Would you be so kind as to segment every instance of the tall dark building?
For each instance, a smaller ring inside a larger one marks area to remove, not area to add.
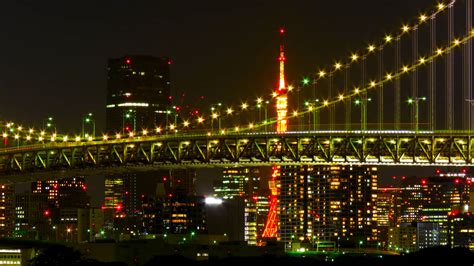
[[[150,56],[136,55],[113,59],[109,59],[108,64],[107,96],[106,115],[106,128],[108,132],[124,132],[140,130],[147,128],[153,128],[158,124],[165,124],[167,107],[170,99],[170,70],[169,65],[171,61],[167,58],[159,58]]]

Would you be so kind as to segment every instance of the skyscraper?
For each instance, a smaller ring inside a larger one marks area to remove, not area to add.
[[[138,55],[134,55],[113,59],[109,59],[108,64],[107,96],[106,115],[106,128],[108,132],[116,132],[125,133],[131,131],[154,128],[158,124],[164,124],[166,118],[170,97],[170,70],[169,65],[171,61],[167,58],[159,58],[150,56]]]
[[[259,168],[245,168],[227,168],[223,170],[222,178],[215,184],[214,188],[215,196],[222,198],[228,201],[236,200],[240,199],[244,202],[242,211],[244,215],[243,235],[245,240],[250,245],[256,245],[261,238],[265,224],[265,220],[268,212],[268,191],[261,188],[261,174]]]
[[[439,232],[438,245],[448,245],[448,217],[451,212],[465,212],[469,210],[471,185],[471,179],[464,173],[442,173],[438,172],[437,176],[425,177],[411,177],[404,179],[402,183],[401,206],[401,223],[436,223]],[[427,246],[419,244],[421,248]]]
[[[11,237],[13,233],[14,225],[14,190],[12,186],[4,184],[0,184],[0,237]]]
[[[86,207],[89,203],[89,199],[86,193],[86,189],[85,180],[83,177],[76,177],[72,178],[63,178],[55,180],[37,181],[32,183],[32,194],[42,194],[47,195],[49,202],[53,205],[58,208],[64,208],[68,207],[73,208],[82,208]]]
[[[279,217],[280,240],[286,244],[287,248],[291,248],[293,242],[307,243],[314,245],[331,242],[335,245],[338,242],[344,242],[352,246],[361,243],[365,245],[373,245],[377,239],[375,205],[377,193],[377,168],[365,166],[286,166],[281,168],[280,182]]]

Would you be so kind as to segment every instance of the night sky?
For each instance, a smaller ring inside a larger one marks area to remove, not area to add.
[[[194,101],[199,95],[205,95],[210,103],[218,101],[235,103],[237,98],[248,99],[270,94],[277,81],[278,28],[282,25],[287,29],[286,41],[287,53],[287,75],[290,82],[298,80],[303,76],[346,56],[352,51],[364,49],[367,43],[376,40],[389,31],[398,30],[401,24],[434,7],[434,1],[429,0],[297,1],[136,1],[111,0],[71,2],[67,1],[12,0],[0,2],[0,45],[2,52],[0,64],[0,118],[16,120],[28,125],[34,124],[39,125],[45,117],[52,116],[56,119],[59,130],[80,130],[81,115],[92,112],[98,116],[98,127],[103,129],[105,113],[106,71],[107,59],[128,54],[144,54],[158,56],[169,56],[172,60],[172,88],[175,93],[188,92],[188,101]]]
[[[365,49],[368,43],[377,40],[387,32],[398,31],[402,24],[435,7],[437,1],[427,0],[360,0],[267,1],[257,0],[221,1],[139,1],[108,0],[94,1],[6,0],[0,2],[0,45],[2,53],[0,64],[0,119],[19,121],[26,125],[40,125],[45,117],[52,116],[57,120],[58,131],[80,131],[82,114],[93,112],[97,117],[98,129],[104,128],[106,89],[106,64],[108,58],[119,57],[129,54],[143,54],[157,56],[167,56],[172,59],[171,72],[172,89],[174,94],[187,93],[189,102],[201,95],[205,95],[209,103],[218,102],[240,103],[237,99],[254,99],[258,96],[270,94],[277,82],[278,27],[286,27],[287,77],[290,83],[300,79],[304,76],[347,56],[354,51]]]

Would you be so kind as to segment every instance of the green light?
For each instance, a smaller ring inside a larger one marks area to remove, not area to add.
[[[360,104],[360,100],[358,98],[356,101],[355,99],[355,104],[358,105]]]
[[[130,114],[126,114],[126,118],[130,118]]]
[[[411,99],[408,99],[408,103],[410,104],[413,103],[413,99],[409,98]]]
[[[102,230],[100,232],[101,235],[104,235],[106,233],[104,232],[106,231]]]
[[[195,231],[191,232],[191,236],[195,236],[195,232],[193,232]]]
[[[308,100],[307,102],[306,100],[304,104],[306,105],[304,106],[306,106],[310,105],[309,104]]]
[[[303,81],[304,86],[305,85],[309,84],[310,81],[309,78],[304,78]]]
[[[51,117],[49,117],[48,120],[51,121],[54,119]]]
[[[86,122],[90,122],[90,119],[88,118],[85,119]]]
[[[166,238],[167,236],[167,234],[164,234],[163,237]]]
[[[51,123],[47,123],[47,127],[51,127]]]

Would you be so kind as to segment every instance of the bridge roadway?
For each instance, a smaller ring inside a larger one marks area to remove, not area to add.
[[[197,133],[140,136],[118,139],[85,141],[51,142],[0,149],[0,180],[37,179],[43,177],[99,174],[98,173],[115,173],[127,171],[146,171],[160,168],[185,167],[197,168],[210,167],[287,165],[305,164],[318,165],[336,164],[343,165],[351,164],[364,165],[468,166],[473,165],[473,134],[468,132],[394,131],[372,131],[298,131],[282,133],[272,132],[248,132],[212,135]]]

